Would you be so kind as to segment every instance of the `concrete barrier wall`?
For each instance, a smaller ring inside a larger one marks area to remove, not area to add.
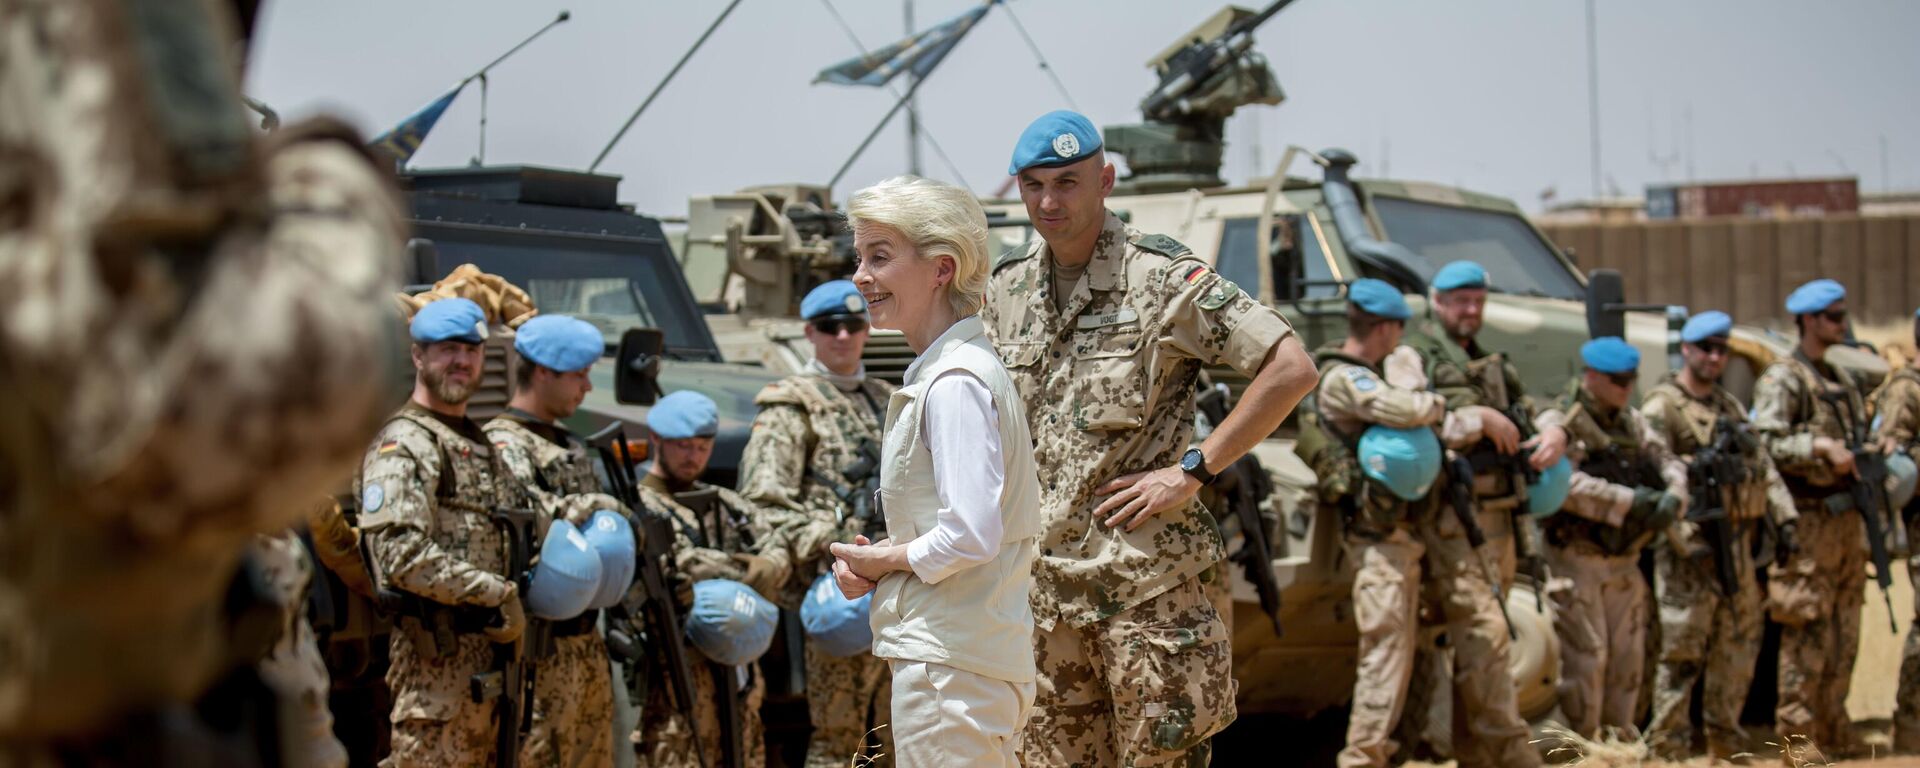
[[[1888,324],[1908,319],[1920,304],[1920,216],[1879,216],[1838,215],[1818,218],[1764,220],[1739,218],[1597,224],[1553,224],[1540,227],[1557,245],[1572,251],[1581,272],[1607,267],[1621,271],[1628,302],[1682,304],[1695,312],[1717,308],[1732,314],[1738,322],[1787,328],[1792,324],[1782,305],[1786,295],[1802,282],[1824,276],[1847,285],[1850,309],[1859,324]]]

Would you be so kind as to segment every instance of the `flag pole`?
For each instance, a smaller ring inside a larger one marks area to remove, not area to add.
[[[460,81],[457,87],[462,87],[475,80],[479,80],[481,87],[481,105],[479,121],[479,152],[475,161],[476,165],[484,164],[487,120],[487,72],[519,51],[550,29],[570,19],[570,12],[562,9],[556,17],[534,33],[481,68]]]
[[[596,170],[610,152],[621,140],[640,115],[644,112],[680,70],[702,46],[710,36],[739,4],[741,0],[733,0],[696,41],[630,116],[600,152],[588,168],[590,173]]]
[[[910,101],[928,77],[922,76],[914,79],[910,87],[905,93],[881,119],[836,172],[827,185],[830,191],[844,176],[853,164],[864,152],[896,114]]]

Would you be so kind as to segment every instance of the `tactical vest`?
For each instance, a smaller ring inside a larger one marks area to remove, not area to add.
[[[859,392],[842,392],[824,377],[802,374],[783,381],[757,395],[756,406],[797,405],[806,412],[813,442],[806,446],[807,462],[799,497],[809,501],[832,499],[842,521],[849,516],[879,516],[869,509],[872,489],[877,487],[882,436],[881,419],[891,387],[863,383]],[[869,397],[878,396],[869,404]]]
[[[513,427],[529,434],[536,482],[543,491],[558,495],[588,494],[600,491],[600,483],[583,442],[565,430],[554,426],[528,422],[512,411],[503,416]],[[550,429],[566,442],[565,446],[556,443],[543,433]]]
[[[438,480],[433,490],[434,506],[427,535],[436,545],[453,556],[495,575],[507,575],[507,541],[500,529],[491,519],[491,510],[518,506],[521,500],[510,473],[489,441],[475,442],[427,413],[406,407],[394,417],[409,422],[425,430],[432,436],[440,457]]]
[[[1664,488],[1666,484],[1659,467],[1643,449],[1647,438],[1626,408],[1621,409],[1613,429],[1603,427],[1592,412],[1584,394],[1576,382],[1573,391],[1559,402],[1566,415],[1565,427],[1571,440],[1585,444],[1588,453],[1578,466],[1580,472],[1607,482],[1630,487],[1642,486]],[[1589,541],[1599,546],[1602,551],[1616,555],[1629,553],[1646,531],[1630,522],[1616,527],[1567,513],[1546,517],[1542,527],[1548,542],[1556,547],[1565,547],[1577,541]]]
[[[1463,384],[1475,392],[1471,404],[1449,400],[1449,411],[1470,404],[1483,405],[1513,416],[1522,394],[1518,376],[1503,353],[1491,352],[1474,359],[1465,348],[1445,338],[1443,330],[1428,322],[1418,329],[1409,329],[1403,336],[1402,344],[1414,349],[1420,354],[1429,385],[1436,389]],[[1516,490],[1510,473],[1494,470],[1482,470],[1475,477],[1475,496],[1482,501],[1516,498]],[[1495,451],[1491,441],[1484,440],[1466,451],[1470,454]],[[1516,423],[1523,431],[1532,432],[1531,411],[1525,411],[1525,423]],[[1489,462],[1476,462],[1476,466],[1490,466]]]
[[[1702,450],[1710,447],[1714,439],[1717,420],[1726,419],[1738,424],[1746,423],[1745,413],[1731,394],[1716,386],[1706,405],[1711,409],[1711,418],[1702,419],[1697,408],[1690,408],[1688,404],[1700,404],[1670,375],[1649,391],[1642,402],[1656,405],[1663,410],[1663,420],[1668,425],[1666,437],[1675,456],[1692,465]],[[1743,432],[1734,442],[1746,480],[1739,487],[1723,489],[1725,497],[1722,501],[1731,518],[1738,522],[1753,520],[1766,514],[1767,470],[1768,464],[1762,445],[1750,432]]]
[[[1366,537],[1383,537],[1391,533],[1394,526],[1409,519],[1410,504],[1363,474],[1356,451],[1361,434],[1344,432],[1326,415],[1319,400],[1320,386],[1316,386],[1299,409],[1299,434],[1295,446],[1296,453],[1316,473],[1316,486],[1322,502],[1336,506],[1349,532]],[[1378,374],[1377,367],[1340,352],[1338,342],[1330,342],[1314,353],[1322,386],[1328,377],[1346,365],[1358,366]]]
[[[1845,441],[1851,439],[1856,423],[1866,418],[1865,402],[1856,383],[1848,372],[1837,367],[1832,368],[1836,381],[1830,382],[1821,377],[1815,365],[1801,349],[1796,349],[1790,359],[1774,362],[1773,366],[1786,366],[1798,383],[1793,424],[1804,425],[1809,434]],[[1783,478],[1796,500],[1816,498],[1834,492],[1836,481],[1827,470],[1819,473],[1830,477],[1813,477],[1782,471]]]

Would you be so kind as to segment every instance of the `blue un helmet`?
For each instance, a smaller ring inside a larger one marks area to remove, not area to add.
[[[1904,509],[1914,497],[1917,485],[1920,485],[1920,469],[1908,454],[1900,452],[1888,456],[1885,463],[1888,476],[1889,487],[1887,491],[1889,504],[1893,510]]]
[[[1424,497],[1438,476],[1441,462],[1441,447],[1431,428],[1395,428],[1374,424],[1361,435],[1356,452],[1363,474],[1379,483],[1401,499],[1413,501]]]
[[[586,538],[576,527],[562,519],[555,519],[548,529],[526,595],[525,607],[533,616],[549,620],[564,620],[573,618],[586,610],[596,595],[601,579],[601,560]]]
[[[745,584],[726,579],[710,579],[694,583],[694,599],[685,632],[695,648],[712,660],[726,666],[738,666],[756,660],[768,650],[778,618],[778,608]]]
[[[1545,518],[1557,512],[1564,503],[1570,492],[1571,466],[1569,461],[1563,456],[1559,461],[1541,472],[1538,478],[1527,486],[1529,514],[1536,518]]]
[[[831,571],[820,575],[808,590],[800,608],[802,626],[815,647],[831,656],[843,658],[870,651],[874,642],[870,622],[871,592],[855,600],[848,600],[841,592]]]
[[[585,537],[600,558],[601,576],[595,596],[589,604],[589,609],[603,609],[612,607],[620,601],[631,585],[636,567],[636,543],[631,524],[624,515],[612,510],[602,509],[595,511],[586,527]]]

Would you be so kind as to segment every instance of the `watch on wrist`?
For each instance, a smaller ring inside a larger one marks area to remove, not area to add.
[[[1188,450],[1182,457],[1179,465],[1182,470],[1196,479],[1204,485],[1209,484],[1215,477],[1215,473],[1207,471],[1205,457],[1197,447]]]

